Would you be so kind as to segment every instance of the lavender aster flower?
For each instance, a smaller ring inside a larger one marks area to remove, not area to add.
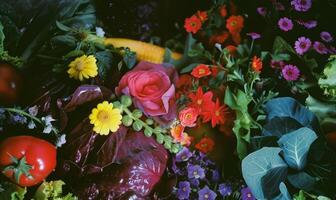
[[[292,20],[286,17],[282,17],[284,18],[280,18],[278,22],[278,25],[280,29],[287,32],[288,31],[292,30],[293,28],[293,24]]]
[[[328,50],[326,46],[322,43],[317,41],[315,41],[313,46],[316,51],[320,54],[328,54]]]
[[[205,187],[201,189],[198,193],[199,197],[197,198],[200,200],[215,200],[217,196],[217,194],[210,189],[209,190],[208,186],[205,186]]]
[[[322,40],[326,42],[330,42],[333,41],[333,38],[329,32],[324,31],[320,33],[320,36]]]
[[[211,180],[214,182],[218,182],[219,181],[221,176],[219,170],[215,169],[217,170],[212,170],[212,175]]]
[[[229,196],[232,194],[232,188],[229,184],[223,183],[224,184],[220,184],[218,190],[220,194],[224,197]]]
[[[271,67],[275,69],[282,69],[283,68],[285,64],[284,61],[279,61],[271,60]]]
[[[184,147],[181,151],[176,154],[176,161],[179,162],[187,161],[191,156],[192,158],[192,154],[188,148]]]
[[[249,36],[254,40],[261,38],[261,35],[259,33],[251,32],[246,34]]]
[[[255,200],[255,198],[254,198],[252,193],[250,189],[248,187],[241,189],[242,199],[243,200]]]
[[[27,122],[27,118],[23,116],[16,114],[18,115],[11,115],[10,120],[11,123],[14,124],[26,124]]]
[[[190,182],[193,187],[197,187],[198,189],[200,182],[198,179],[191,179]]]
[[[282,74],[284,78],[288,81],[293,81],[297,80],[300,74],[300,72],[298,68],[296,66],[292,65],[286,65],[282,70]]]
[[[311,29],[316,27],[317,25],[317,21],[315,20],[311,20],[307,21],[297,20],[296,22],[301,25],[308,29]]]
[[[306,52],[308,51],[311,46],[311,42],[309,38],[304,37],[300,37],[295,43],[295,48],[296,52],[300,55],[302,55]]]
[[[291,3],[291,4],[294,8],[295,10],[300,12],[304,12],[308,11],[311,7],[312,5],[312,1],[310,0],[292,0]]]
[[[179,187],[177,193],[177,198],[181,200],[185,199],[189,199],[190,194],[191,190],[190,183],[187,181],[181,181],[183,182],[179,182]]]
[[[267,13],[267,9],[264,7],[259,7],[258,6],[257,11],[261,16],[265,17]]]
[[[188,173],[188,178],[193,179],[191,178],[200,179],[198,178],[203,179],[205,176],[205,172],[203,168],[198,165],[190,165],[192,164],[188,165],[187,169]]]

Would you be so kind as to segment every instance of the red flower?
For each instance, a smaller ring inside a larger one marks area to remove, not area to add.
[[[256,72],[260,73],[263,66],[263,64],[260,58],[259,58],[255,56],[254,55],[252,62],[252,69]]]
[[[179,112],[179,119],[182,125],[182,126],[187,127],[192,127],[196,126],[196,121],[199,114],[197,109],[193,107],[187,107],[185,108]]]
[[[210,75],[211,73],[209,66],[202,64],[199,65],[192,70],[191,75],[195,77],[196,78],[200,78]]]
[[[235,56],[237,51],[237,47],[232,45],[229,45],[225,47],[229,52],[229,53],[231,56]]]
[[[196,90],[198,91],[194,94],[195,93],[190,93],[188,96],[191,100],[190,106],[192,106],[198,109],[199,113],[207,109],[205,108],[211,106],[211,104],[213,104],[212,100],[213,94],[211,91],[209,91],[204,94],[202,88],[200,87]]]
[[[197,14],[197,16],[200,20],[202,23],[206,21],[208,19],[208,15],[206,11],[197,11],[196,16]]]
[[[208,137],[205,137],[201,139],[195,146],[196,149],[203,153],[207,153],[212,151],[214,147],[215,143],[212,139]]]
[[[170,133],[171,131],[171,136],[173,137],[175,142],[179,142],[181,145],[188,146],[190,145],[191,141],[192,138],[186,133],[184,131],[184,127],[181,125],[179,124],[171,128]]]
[[[189,18],[187,18],[185,19],[185,23],[184,27],[187,32],[190,32],[195,34],[196,33],[201,29],[202,23],[202,21],[196,16],[194,15]]]
[[[244,19],[243,17],[239,15],[240,16],[236,16],[232,15],[234,16],[229,17],[226,22],[226,28],[228,29],[231,34],[238,33],[241,31],[244,25]]]
[[[222,17],[226,17],[227,16],[227,12],[226,5],[224,5],[219,8],[219,12]]]
[[[229,37],[230,36],[228,32],[226,31],[224,31],[218,34],[213,35],[210,37],[210,41],[209,42],[212,47],[215,43],[223,44]]]
[[[211,66],[212,75],[211,73],[212,77],[216,77],[218,75],[219,71],[218,66],[213,66],[212,68]]]
[[[212,107],[208,107],[207,112],[203,112],[202,115],[204,123],[205,122],[211,121],[212,128],[213,127],[214,127],[218,124],[224,124],[226,120],[226,117],[227,107],[224,105],[221,106],[218,97],[216,101],[216,102]]]
[[[241,42],[241,37],[239,32],[235,33],[234,33],[231,35],[232,39],[236,45],[239,45]]]
[[[181,88],[188,87],[188,88],[192,86],[192,76],[191,76],[188,74],[184,74],[180,76],[176,84],[176,88],[180,89]]]

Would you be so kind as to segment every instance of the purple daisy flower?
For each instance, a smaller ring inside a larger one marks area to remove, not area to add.
[[[298,79],[300,74],[300,72],[298,68],[296,66],[292,65],[288,64],[290,65],[285,65],[283,69],[282,70],[282,74],[284,78],[288,81],[294,81]]]
[[[291,3],[291,4],[294,8],[297,11],[304,12],[308,11],[311,7],[312,5],[312,1],[310,0],[292,0]]]
[[[297,20],[296,22],[301,25],[308,29],[311,29],[316,27],[317,25],[317,21],[315,20],[304,21],[302,20]]]
[[[193,187],[197,187],[198,189],[200,182],[198,179],[191,179],[190,182]]]
[[[188,199],[189,199],[190,194],[191,190],[190,183],[187,181],[183,181],[179,182],[179,185],[177,193],[177,197],[179,200]]]
[[[293,28],[293,24],[292,20],[286,17],[282,17],[284,18],[280,18],[278,22],[278,25],[280,29],[287,32],[288,31],[292,30]]]
[[[241,190],[242,200],[255,200],[255,199],[251,191],[247,186],[246,188],[242,188]]]
[[[322,40],[326,42],[330,42],[333,41],[333,38],[329,32],[324,31],[320,33],[320,36]]]
[[[311,42],[309,38],[304,37],[300,37],[295,43],[295,49],[297,53],[297,54],[302,55],[309,50],[311,46]]]
[[[267,9],[264,7],[259,7],[258,6],[257,11],[261,16],[265,17],[267,13]]]
[[[224,197],[229,196],[232,194],[232,188],[229,184],[223,183],[224,184],[220,184],[218,190],[220,194]]]
[[[187,161],[191,156],[192,158],[192,154],[188,148],[184,147],[181,151],[176,154],[176,162],[180,162]]]
[[[190,164],[190,166],[189,164],[187,168],[188,174],[188,178],[193,179],[191,178],[199,179],[203,179],[205,176],[205,172],[203,168],[198,165],[194,165]]]
[[[313,46],[316,51],[320,54],[328,54],[328,50],[326,46],[322,43],[317,41],[315,41]]]
[[[198,193],[199,197],[198,196],[198,200],[215,200],[217,196],[217,194],[215,192],[208,188],[208,186],[205,186],[205,187],[201,189]]]
[[[261,35],[259,33],[253,32],[247,33],[248,37],[249,36],[254,40],[261,38]]]

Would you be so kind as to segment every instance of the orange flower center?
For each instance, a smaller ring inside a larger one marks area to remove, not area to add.
[[[237,22],[236,21],[232,21],[231,24],[231,26],[236,26]]]
[[[197,104],[200,105],[202,104],[202,99],[198,99],[200,100],[197,100]]]
[[[185,117],[187,118],[185,119],[191,119],[192,118],[192,114],[188,113],[188,115],[187,113]]]
[[[101,121],[103,122],[108,120],[109,118],[109,114],[105,111],[99,111],[97,118]]]
[[[218,112],[217,110],[215,113],[216,116],[219,116],[220,114],[219,110]]]
[[[205,69],[199,69],[199,74],[205,74]]]
[[[196,27],[196,23],[192,22],[189,24],[193,27]]]

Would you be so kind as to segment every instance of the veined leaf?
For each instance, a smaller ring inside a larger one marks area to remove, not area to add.
[[[299,170],[301,170],[306,166],[309,149],[312,143],[317,139],[317,135],[311,129],[304,127],[297,130],[282,136],[278,141],[278,143],[280,147],[283,151],[284,158],[289,166],[294,169]]]
[[[292,118],[288,117],[274,117],[266,123],[266,124],[263,128],[263,130],[262,135],[267,136],[275,136],[279,138],[283,135],[298,129],[302,127],[302,126],[299,122]]]
[[[254,196],[258,199],[271,199],[277,197],[280,193],[279,187],[282,182],[286,180],[288,166],[280,156],[281,149],[276,147],[265,147],[261,149],[250,154],[242,160],[242,171],[244,179],[247,184],[251,190]]]

